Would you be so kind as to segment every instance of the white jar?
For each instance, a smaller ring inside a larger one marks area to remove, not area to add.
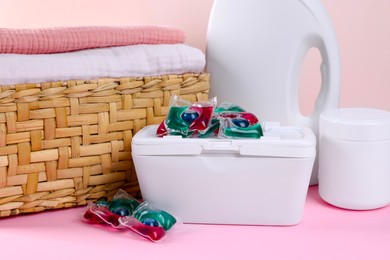
[[[346,108],[327,111],[321,114],[319,132],[320,137],[319,144],[319,193],[322,199],[331,204],[343,208],[357,210],[366,210],[379,208],[390,204],[390,112],[376,109],[362,108]]]

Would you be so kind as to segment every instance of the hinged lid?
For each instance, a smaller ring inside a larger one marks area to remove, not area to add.
[[[315,156],[315,137],[311,130],[307,128],[303,128],[272,126],[264,129],[264,136],[259,139],[231,139],[209,138],[183,138],[180,136],[174,136],[156,137],[157,124],[151,126],[147,126],[140,130],[132,139],[132,155],[196,155],[210,153],[236,153],[245,156],[289,157],[310,157]]]

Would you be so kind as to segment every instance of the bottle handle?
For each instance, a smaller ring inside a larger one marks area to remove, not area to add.
[[[298,125],[303,125],[312,128],[316,134],[318,131],[318,119],[320,114],[327,109],[336,108],[338,105],[339,100],[340,70],[340,62],[339,51],[337,41],[333,30],[329,29],[320,34],[316,33],[311,33],[305,36],[300,47],[296,53],[295,61],[292,65],[294,69],[293,70],[292,81],[296,83],[296,88],[292,88],[290,89],[296,93],[290,93],[291,102],[290,111],[290,118],[295,118],[292,123]],[[299,108],[299,101],[298,96],[299,86],[299,71],[303,64],[304,59],[311,48],[318,48],[322,58],[322,63],[320,67],[321,75],[321,88],[315,103],[313,112],[308,116],[303,116]]]

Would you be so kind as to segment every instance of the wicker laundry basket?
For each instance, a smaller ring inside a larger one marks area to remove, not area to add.
[[[86,80],[0,86],[0,217],[40,211],[84,205],[88,202],[104,197],[111,198],[120,187],[136,198],[141,196],[131,156],[131,139],[136,132],[146,125],[160,123],[166,116],[171,95],[176,94],[191,102],[208,99],[209,75],[205,73],[195,74],[188,73],[180,75],[167,75],[154,77]]]

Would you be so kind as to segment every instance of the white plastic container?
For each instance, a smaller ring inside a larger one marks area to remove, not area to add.
[[[331,110],[323,113],[320,117],[320,133],[319,172],[319,194],[325,201],[333,205],[343,208],[357,210],[366,210],[379,208],[390,204],[390,112],[376,109],[360,108],[346,108]]]
[[[144,128],[135,135],[132,141],[132,154],[142,194],[144,200],[181,218],[184,223],[238,224],[267,225],[294,225],[299,223],[302,218],[311,173],[316,153],[315,144],[315,136],[309,128],[278,127],[275,123],[264,128],[264,137],[257,139],[241,139],[183,138],[176,136],[171,136],[160,138],[155,136],[156,126],[149,126]]]

